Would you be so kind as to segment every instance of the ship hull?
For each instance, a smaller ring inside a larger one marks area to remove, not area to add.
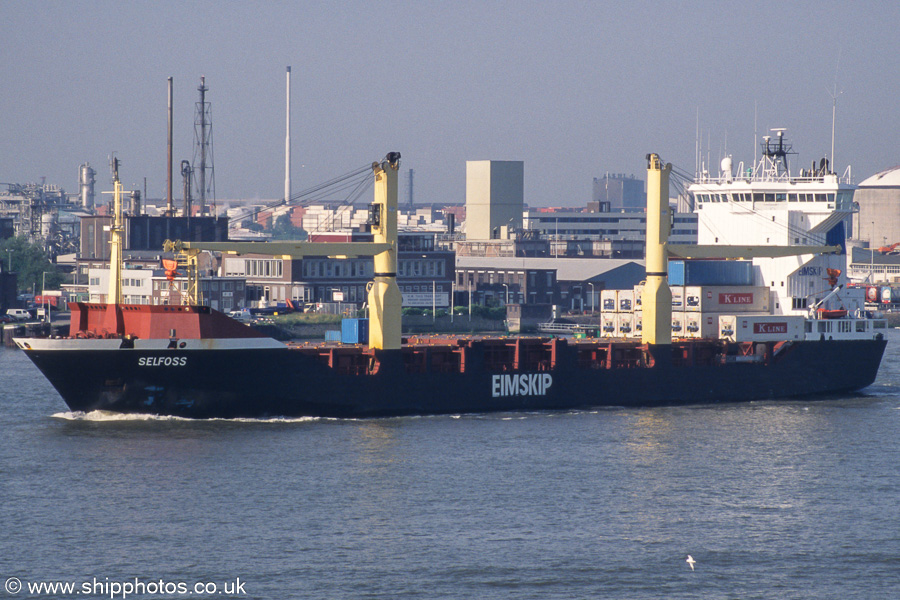
[[[74,340],[72,348],[64,344],[23,349],[74,411],[101,410],[198,418],[261,418],[281,416],[363,417],[532,410],[562,410],[604,406],[630,407],[734,402],[797,397],[812,397],[860,390],[874,382],[886,343],[885,339],[798,341],[762,362],[752,360],[683,365],[658,357],[651,367],[602,368],[598,365],[579,365],[577,361],[561,359],[549,370],[491,372],[476,360],[463,372],[408,372],[398,351],[378,353],[379,367],[376,373],[354,375],[327,368],[315,357],[282,346],[201,348],[123,348]]]

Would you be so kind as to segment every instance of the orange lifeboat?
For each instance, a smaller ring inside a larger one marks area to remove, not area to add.
[[[846,316],[848,311],[845,309],[829,309],[819,308],[817,311],[818,319],[835,319],[842,318]]]

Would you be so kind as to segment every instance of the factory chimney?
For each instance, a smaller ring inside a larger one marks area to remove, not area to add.
[[[287,65],[286,72],[286,130],[285,153],[285,171],[284,198],[285,202],[290,201],[291,195],[291,180],[290,176],[291,164],[291,150],[290,127],[290,99],[291,67]]]
[[[174,216],[173,199],[173,77],[168,77],[168,112],[167,155],[167,203],[166,216]]]
[[[200,152],[199,187],[199,213],[202,217],[206,210],[206,193],[207,147],[208,143],[207,130],[207,110],[205,98],[205,94],[208,89],[205,85],[205,77],[201,75],[201,83],[198,89],[200,96],[199,106],[200,114]],[[190,216],[190,198],[186,197],[188,215],[185,216]],[[188,176],[190,180],[192,169]],[[184,164],[182,170],[184,174]]]

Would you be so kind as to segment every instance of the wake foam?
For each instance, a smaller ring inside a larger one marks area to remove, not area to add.
[[[183,417],[138,413],[120,413],[111,411],[95,410],[90,412],[76,411],[71,411],[56,413],[50,416],[54,418],[70,421],[99,422],[138,422],[151,421],[172,422],[194,422],[198,423],[209,422],[252,423],[273,423],[277,424],[290,423],[300,423],[320,420],[320,417],[296,417],[292,418],[282,417],[260,418],[238,418],[230,419],[220,418],[196,419]]]

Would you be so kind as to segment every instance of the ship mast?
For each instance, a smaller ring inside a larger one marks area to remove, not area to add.
[[[374,279],[368,293],[370,325],[369,347],[391,350],[401,349],[401,315],[402,297],[396,281],[397,269],[397,229],[399,152],[390,152],[382,164],[374,163],[373,168],[375,175],[374,202],[369,213],[373,216],[372,230],[374,242],[390,245],[388,249],[374,256]]]
[[[671,214],[668,201],[670,164],[663,166],[660,157],[656,154],[647,154],[648,168],[646,243],[646,282],[642,296],[643,312],[642,343],[654,345],[670,345],[672,341],[671,311],[672,297],[667,278],[668,255],[667,246],[671,221]]]
[[[108,294],[107,299],[107,304],[122,304],[122,286],[121,282],[122,266],[122,239],[121,234],[123,230],[122,217],[122,185],[119,178],[118,170],[119,160],[113,156],[112,163],[114,182],[114,201],[113,205],[114,217],[113,223],[109,230],[110,234],[110,244],[111,250]]]

